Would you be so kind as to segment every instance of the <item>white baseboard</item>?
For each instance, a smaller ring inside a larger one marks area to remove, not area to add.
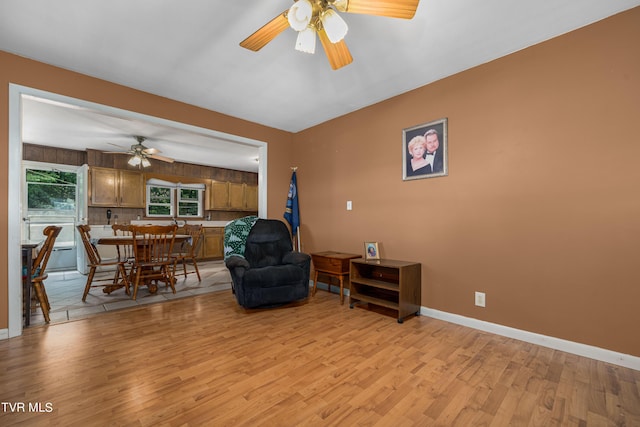
[[[450,313],[432,309],[422,306],[420,311],[421,315],[480,330],[546,347],[613,364],[640,371],[640,357],[617,352],[610,350],[535,333]],[[319,281],[318,286],[319,289],[328,290],[328,285]],[[333,292],[339,293],[339,286],[331,286]],[[349,294],[349,289],[345,288],[344,293],[347,297]],[[312,280],[309,286],[313,286]]]
[[[8,329],[0,329],[0,340],[4,340],[9,338],[9,333]]]
[[[640,371],[640,357],[621,353],[588,345],[526,331],[463,316],[449,313],[425,307],[421,307],[420,313],[422,315],[480,330],[550,348],[578,355],[613,364]]]

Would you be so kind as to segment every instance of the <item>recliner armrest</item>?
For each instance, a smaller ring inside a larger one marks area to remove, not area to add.
[[[247,269],[251,267],[248,261],[244,258],[237,256],[231,256],[225,260],[225,264],[228,269],[243,268]]]
[[[303,266],[307,263],[310,263],[311,259],[310,255],[305,253],[298,252],[292,251],[284,255],[282,261],[283,264],[294,264],[298,265]]]

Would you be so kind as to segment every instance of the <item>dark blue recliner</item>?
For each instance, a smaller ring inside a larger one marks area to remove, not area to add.
[[[225,263],[231,274],[235,296],[239,304],[246,308],[251,308],[275,306],[306,299],[309,293],[309,281],[311,257],[307,254],[293,251],[291,236],[288,229],[284,223],[278,220],[258,219],[253,226],[247,237],[244,258],[237,256],[231,256],[226,259]]]

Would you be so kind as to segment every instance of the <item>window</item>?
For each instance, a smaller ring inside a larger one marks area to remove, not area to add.
[[[55,248],[73,246],[75,241],[75,222],[77,217],[79,197],[77,167],[31,162],[24,162],[23,168],[26,191],[22,212],[24,220],[23,235],[25,239],[41,239],[43,230],[49,225],[63,226],[62,230],[55,243]]]
[[[76,200],[76,186],[77,176],[75,172],[67,172],[55,170],[46,170],[26,169],[27,196],[27,201],[29,212],[38,213],[45,213],[49,215],[53,212],[75,216]]]
[[[204,209],[203,202],[204,184],[189,184],[175,183],[154,179],[147,180],[147,217],[202,217]]]
[[[146,216],[151,217],[174,217],[174,196],[175,184],[163,182],[159,180],[148,180],[146,188]]]
[[[203,217],[202,210],[203,189],[191,188],[178,188],[178,217]]]

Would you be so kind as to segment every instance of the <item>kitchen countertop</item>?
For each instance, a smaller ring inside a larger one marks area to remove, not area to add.
[[[187,220],[186,223],[189,224],[200,224],[204,227],[225,227],[229,221],[214,221],[198,220],[192,219],[194,220]],[[130,221],[131,224],[136,225],[170,225],[174,222],[170,220],[149,220],[134,220]],[[178,226],[184,225],[185,221],[183,220],[178,220]]]

